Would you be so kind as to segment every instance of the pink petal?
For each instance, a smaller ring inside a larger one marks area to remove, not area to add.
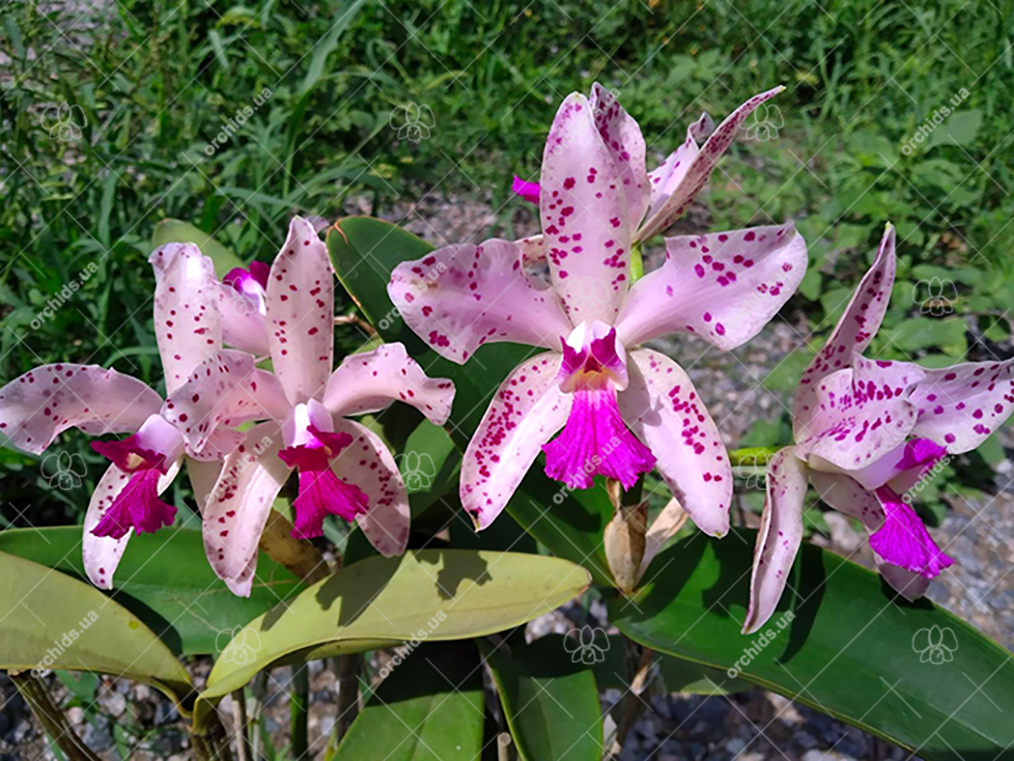
[[[162,474],[156,469],[145,469],[132,473],[127,483],[119,492],[100,520],[91,531],[95,536],[121,539],[133,529],[138,533],[153,533],[164,527],[172,526],[176,513],[176,507],[158,499],[158,483]]]
[[[923,377],[921,369],[912,364],[869,360],[856,355],[853,369],[838,370],[817,382],[815,406],[804,420],[794,419],[794,433],[800,457],[823,459],[844,470],[852,471],[865,467],[904,442],[912,432],[916,419],[916,409],[908,399],[912,388]],[[821,467],[815,460],[812,467]]]
[[[333,276],[326,248],[309,222],[297,216],[292,219],[287,239],[271,268],[267,291],[267,314],[273,366],[290,402],[296,404],[318,396],[322,393],[333,367],[333,321],[334,299]]]
[[[547,139],[542,163],[540,210],[545,247],[553,285],[562,298],[572,324],[599,319],[611,324],[615,318],[628,288],[631,241],[637,221],[630,217],[621,170],[597,129],[592,107],[584,96],[572,93],[561,105]]]
[[[260,356],[266,356],[270,349],[266,317],[266,291],[254,277],[248,273],[245,278],[236,277],[233,282],[245,285],[248,290],[242,291],[230,283],[219,283],[216,289],[217,305],[221,321],[223,341],[226,345]]]
[[[872,490],[888,484],[893,488],[902,492],[906,491],[930,472],[946,453],[945,449],[929,439],[909,439],[876,459],[863,468],[852,470],[843,470],[839,472],[849,476],[867,490]]]
[[[965,363],[947,368],[923,369],[925,376],[912,393],[911,400],[918,409],[918,419],[912,435],[929,437],[953,454],[960,454],[976,448],[1005,422],[1014,409],[1014,359],[1000,362]]]
[[[871,535],[884,525],[885,519],[884,509],[874,493],[865,489],[853,479],[845,475],[836,475],[810,470],[811,482],[823,501],[836,510],[859,520]],[[888,562],[874,551],[875,558],[879,572],[890,585],[907,599],[913,601],[924,595],[929,585],[929,579]]]
[[[619,172],[620,183],[626,197],[627,213],[631,225],[634,230],[644,217],[650,201],[651,194],[646,167],[646,146],[638,124],[620,105],[615,94],[598,83],[593,83],[589,102],[592,109],[594,122],[604,144],[611,154]]]
[[[102,589],[112,589],[114,573],[130,539],[131,533],[127,532],[120,538],[102,537],[94,535],[93,530],[100,522],[112,504],[130,482],[131,475],[120,470],[111,464],[98,483],[92,495],[83,525],[82,556],[85,572],[93,584]],[[169,487],[177,474],[180,462],[176,462],[166,475],[161,477],[157,489],[159,495]]]
[[[572,402],[572,395],[559,391],[557,379],[561,364],[560,354],[542,353],[523,362],[514,369],[497,391],[467,448],[463,459],[460,492],[462,504],[480,529],[486,528],[504,508],[544,444],[565,425]]]
[[[674,151],[666,159],[658,168],[649,174],[648,178],[651,195],[646,225],[662,212],[668,200],[677,189],[699,153],[698,139],[705,139],[714,130],[714,124],[709,115],[704,113],[699,120],[688,127],[686,140]],[[638,240],[644,240],[643,234],[638,234]]]
[[[407,324],[441,355],[457,363],[464,363],[483,343],[505,341],[544,347],[558,347],[559,338],[568,334],[571,328],[556,293],[525,273],[521,267],[521,249],[516,243],[492,238],[478,245],[466,244],[448,246],[434,251],[422,259],[400,263],[392,273],[387,292]]]
[[[255,367],[256,358],[247,353],[234,350],[222,350],[202,363],[188,379],[186,383],[168,397],[162,414],[179,429],[187,440],[191,453],[196,456],[203,452],[212,436],[221,428],[234,428],[251,420],[274,419],[280,423],[288,415],[290,407],[281,384],[275,375]]]
[[[386,445],[376,434],[356,422],[335,417],[335,430],[352,436],[352,443],[331,462],[331,469],[338,478],[361,489],[368,497],[368,511],[358,516],[357,521],[370,543],[385,557],[400,555],[407,547],[410,525],[410,514],[408,498],[404,482],[393,457]]]
[[[642,349],[630,353],[628,363],[630,386],[618,396],[621,414],[633,433],[646,444],[657,459],[657,467],[673,494],[701,530],[712,536],[723,536],[729,529],[729,511],[732,495],[732,475],[727,453],[716,426],[686,373],[678,364],[658,352]]]
[[[753,96],[729,116],[710,136],[692,160],[691,165],[675,190],[660,207],[652,210],[652,215],[637,234],[637,240],[643,241],[663,232],[681,216],[707,181],[718,160],[733,141],[740,128],[747,118],[758,106],[781,92],[785,88],[780,86],[772,90]]]
[[[539,204],[540,187],[539,183],[525,181],[516,175],[514,175],[512,185],[512,191],[530,203],[537,205]]]
[[[761,524],[758,532],[751,584],[750,607],[742,630],[744,634],[752,634],[765,624],[777,607],[802,540],[803,532],[803,515],[807,483],[807,468],[795,455],[792,446],[779,451],[769,462],[767,468],[767,492]]]
[[[888,225],[882,238],[874,263],[864,276],[831,335],[805,371],[794,395],[793,416],[796,421],[806,421],[812,413],[819,383],[826,375],[851,365],[853,356],[862,352],[867,347],[879,328],[887,309],[895,277],[896,262],[895,255],[895,232],[893,226]]]
[[[184,383],[194,368],[221,348],[222,335],[218,309],[218,284],[211,259],[202,255],[198,247],[189,243],[170,243],[156,250],[148,259],[155,269],[154,321],[156,336],[166,381],[167,393],[171,393]]]
[[[601,475],[620,481],[625,489],[631,489],[641,474],[649,471],[655,466],[655,457],[629,430],[621,417],[614,386],[609,384],[602,389],[579,389],[572,393],[573,401],[565,427],[558,437],[543,446],[546,457],[545,475],[565,483],[570,489],[587,489],[593,485],[593,476]]]
[[[446,379],[430,378],[399,342],[384,345],[372,351],[349,355],[331,376],[325,389],[322,403],[335,415],[343,416],[377,412],[385,409],[394,401],[400,401],[415,407],[436,425],[443,425],[449,417],[454,396],[454,384]]]
[[[540,234],[538,234],[519,239],[514,243],[521,248],[522,267],[530,267],[545,260],[544,237]]]
[[[790,297],[803,278],[807,264],[806,244],[789,221],[782,225],[666,239],[667,257],[663,265],[638,281],[631,290],[617,321],[617,329],[624,344],[630,346],[673,332],[691,332],[725,350],[735,348],[756,335]]]
[[[202,515],[207,506],[208,501],[221,474],[223,466],[223,461],[201,461],[188,457],[185,460],[188,478],[190,482],[196,504]]]
[[[92,435],[136,431],[150,415],[157,413],[162,399],[143,382],[132,377],[94,365],[55,364],[41,366],[26,373],[0,389],[0,433],[9,438],[11,444],[19,449],[36,454],[43,452],[62,431],[75,426]]]
[[[250,429],[243,444],[225,459],[221,474],[203,511],[203,536],[206,555],[217,575],[231,585],[235,593],[248,597],[253,576],[251,565],[256,563],[259,541],[274,501],[291,471],[278,456],[281,445],[281,433],[277,425],[265,422]]]
[[[890,487],[881,487],[875,491],[887,515],[884,524],[870,536],[870,547],[886,562],[931,580],[955,562],[940,550],[911,506],[904,502]]]

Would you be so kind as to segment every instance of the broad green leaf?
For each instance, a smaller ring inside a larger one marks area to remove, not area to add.
[[[193,690],[189,675],[170,650],[133,614],[88,584],[28,560],[0,552],[0,607],[5,613],[0,624],[0,668],[7,670],[57,669],[106,673],[151,684],[180,705]]]
[[[928,317],[913,317],[902,322],[897,329],[882,331],[901,351],[909,353],[932,347],[939,347],[950,356],[961,357],[967,352],[966,323],[960,318],[936,319]]]
[[[452,439],[463,451],[497,388],[515,366],[526,357],[539,350],[512,344],[495,344],[483,346],[464,367],[440,357],[426,346],[405,324],[389,299],[386,288],[392,270],[399,262],[424,256],[433,247],[416,236],[387,222],[367,217],[350,217],[343,220],[328,233],[328,247],[339,279],[386,342],[402,342],[431,376],[451,378],[455,382],[456,394],[450,423]],[[545,476],[537,462],[530,470],[507,508],[518,523],[556,554],[582,564],[590,570],[598,583],[613,585],[602,547],[602,534],[614,511],[602,488],[573,492]]]
[[[164,529],[158,532],[132,537],[114,577],[115,589],[107,594],[139,617],[174,652],[185,654],[215,654],[228,642],[232,630],[243,625],[296,593],[302,586],[294,575],[264,556],[258,560],[257,577],[249,598],[237,597],[217,578],[206,559],[200,532],[188,529]],[[13,529],[0,532],[0,550],[85,579],[81,555],[81,527],[55,527],[39,529]]]
[[[257,619],[236,634],[217,661],[199,701],[199,717],[207,704],[246,684],[259,671],[277,663],[320,658],[341,653],[357,652],[415,638],[439,641],[481,636],[523,624],[581,594],[592,583],[588,571],[566,560],[518,553],[480,552],[468,550],[418,550],[393,558],[372,557],[354,564],[313,585],[293,599]]]
[[[389,673],[349,729],[334,758],[338,761],[362,761],[369,759],[388,761],[472,761],[480,756],[482,748],[483,712],[483,691],[482,668],[474,642],[464,642],[423,644],[408,654],[396,653],[393,660],[383,666]],[[401,651],[410,651],[407,644]]]
[[[875,573],[811,545],[804,546],[780,608],[757,634],[744,636],[738,632],[746,614],[755,531],[735,530],[721,542],[698,535],[663,552],[651,566],[666,571],[653,578],[629,601],[617,597],[610,605],[610,620],[626,635],[653,650],[726,671],[725,679],[741,678],[830,714],[909,749],[929,761],[983,761],[1001,757],[1014,742],[1014,727],[1003,708],[1014,704],[1014,664],[1009,653],[964,622],[927,601],[900,603]]]
[[[174,242],[183,243],[188,242],[196,244],[201,249],[202,253],[211,258],[214,264],[216,274],[221,280],[231,269],[244,266],[243,261],[228,248],[215,240],[213,236],[189,223],[174,219],[164,219],[156,224],[152,237],[152,249]]]
[[[669,692],[712,696],[730,694],[749,690],[754,686],[742,678],[730,679],[726,672],[694,662],[662,655],[658,657],[658,666],[666,687]]]
[[[483,654],[492,671],[515,745],[521,761],[537,761],[566,758],[575,761],[599,761],[602,756],[602,716],[595,675],[591,667],[592,659],[582,662],[579,642],[569,640],[560,635],[548,635],[525,647],[523,642],[501,643],[497,648],[482,642]]]
[[[968,146],[974,141],[980,130],[983,119],[983,112],[978,109],[971,109],[951,113],[944,122],[940,124],[932,134],[928,147],[933,147],[937,145],[953,145]]]

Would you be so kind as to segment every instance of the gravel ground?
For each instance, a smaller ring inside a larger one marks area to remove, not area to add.
[[[622,761],[705,759],[709,761],[822,761],[909,759],[907,752],[775,694],[758,689],[722,698],[657,693],[629,736]],[[997,469],[995,484],[983,486],[997,495],[968,501],[954,496],[947,519],[931,533],[956,562],[931,587],[929,596],[1011,649],[1014,643],[1014,582],[1009,574],[1014,558],[1010,537],[1014,536],[1014,463],[1006,459]],[[766,389],[761,381],[806,338],[800,324],[778,319],[746,346],[725,355],[694,338],[666,340],[654,346],[683,362],[730,446],[735,446],[754,420],[778,418],[789,401],[788,393]],[[134,759],[187,759],[186,736],[170,704],[148,687],[105,678],[97,695],[98,713],[71,707],[68,714],[88,744],[105,759],[116,759],[111,722],[140,727],[150,736],[130,757]],[[497,212],[486,204],[431,198],[415,204],[400,204],[386,216],[437,245],[493,236],[517,237],[538,232],[535,217],[530,208],[518,207],[511,214],[509,231],[497,225]],[[0,689],[6,701],[0,709],[0,759],[52,759],[38,728],[5,676],[0,675]],[[317,663],[311,665],[310,742],[321,752],[335,719],[334,676]],[[815,535],[813,541],[871,566],[872,559],[864,539],[847,520],[828,513],[829,536]],[[273,672],[268,691],[266,721],[278,748],[286,742],[288,670]],[[568,631],[589,621],[575,604],[530,623],[529,635]],[[684,223],[685,233],[703,228],[704,212],[694,209]],[[600,625],[607,626],[604,608],[594,603],[590,614]],[[653,249],[646,252],[646,268],[657,266],[663,252]],[[349,202],[348,213],[368,213],[364,200]],[[605,707],[620,696],[614,690],[602,696]],[[67,704],[70,692],[59,686],[55,693]],[[1005,447],[1014,448],[1014,439],[1006,429]],[[232,715],[228,699],[222,706],[224,715]],[[746,521],[757,522],[752,512]],[[135,747],[140,734],[127,747]]]

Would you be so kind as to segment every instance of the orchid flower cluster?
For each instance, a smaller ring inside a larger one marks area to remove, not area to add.
[[[674,497],[649,530],[640,576],[687,512],[701,531],[718,538],[728,533],[734,474],[719,430],[683,367],[644,344],[669,333],[693,334],[726,352],[753,338],[792,296],[807,271],[807,245],[791,223],[665,238],[665,263],[640,277],[640,247],[683,215],[750,114],[782,88],[753,96],[717,127],[706,113],[688,128],[685,140],[652,172],[646,166],[647,146],[637,123],[607,90],[595,84],[589,96],[573,93],[561,104],[548,134],[538,183],[515,178],[514,191],[539,207],[542,234],[516,241],[497,239],[446,246],[394,268],[387,292],[409,327],[442,357],[465,365],[484,343],[513,342],[537,349],[502,380],[463,456],[460,501],[479,530],[494,522],[541,453],[546,475],[572,489],[588,489],[599,476],[631,490],[648,471],[657,470]],[[334,278],[325,246],[312,223],[296,216],[272,266],[257,262],[217,280],[211,260],[192,244],[169,244],[153,252],[155,330],[165,376],[166,399],[137,379],[95,366],[60,364],[38,367],[0,389],[0,429],[17,448],[40,454],[68,427],[94,435],[128,433],[125,439],[92,443],[111,462],[93,494],[84,523],[83,560],[91,582],[107,590],[132,532],[151,532],[174,523],[176,508],[160,499],[184,462],[202,515],[204,543],[210,564],[235,594],[249,596],[256,570],[259,540],[277,497],[295,470],[294,537],[320,537],[327,514],[356,522],[381,555],[400,555],[408,545],[410,516],[405,484],[389,449],[374,431],[349,416],[380,412],[396,400],[414,406],[437,426],[449,420],[455,390],[450,380],[430,378],[398,343],[351,355],[333,368]],[[903,594],[914,599],[951,561],[934,542],[904,495],[942,458],[976,448],[1014,409],[1013,363],[972,363],[939,370],[863,357],[883,318],[895,275],[895,231],[889,226],[875,260],[827,343],[801,378],[793,408],[795,444],[776,453],[767,468],[767,497],[758,539],[746,632],[761,627],[778,604],[801,541],[806,488],[811,483],[829,505],[863,522],[882,575]]]

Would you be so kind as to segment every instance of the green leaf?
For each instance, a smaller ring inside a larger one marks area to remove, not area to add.
[[[209,234],[189,223],[174,219],[164,219],[156,224],[152,237],[152,249],[157,248],[168,243],[176,242],[180,243],[189,242],[198,245],[203,254],[211,258],[214,264],[216,275],[221,279],[233,268],[245,266],[241,259],[228,248],[217,241]]]
[[[895,330],[886,330],[882,332],[904,352],[911,353],[931,347],[939,347],[948,355],[960,357],[967,352],[966,326],[962,318],[935,319],[927,317],[914,317],[904,320]]]
[[[1014,664],[1009,653],[961,620],[924,600],[914,603],[901,602],[874,573],[811,545],[804,546],[779,610],[760,632],[746,637],[738,633],[746,614],[755,531],[735,530],[721,542],[699,536],[662,552],[654,567],[667,569],[628,601],[618,597],[611,602],[610,619],[625,635],[656,651],[726,671],[726,679],[741,678],[825,712],[907,748],[930,761],[983,761],[1000,757],[1014,742],[1014,726],[1000,707],[1014,704]]]
[[[467,642],[423,644],[406,656],[399,653],[381,669],[391,670],[349,729],[335,756],[336,761],[362,761],[366,759],[389,761],[472,761],[480,756],[482,748],[483,710],[482,668],[475,644]]]
[[[231,631],[267,611],[302,588],[295,576],[265,556],[259,558],[257,576],[249,598],[237,597],[217,578],[206,559],[200,531],[187,529],[165,529],[132,537],[114,576],[115,589],[105,594],[134,613],[174,652],[185,654],[209,654],[218,652],[228,641]],[[54,527],[39,529],[13,529],[0,532],[0,550],[85,579],[81,553],[81,527]]]
[[[338,12],[334,22],[324,36],[313,45],[311,60],[307,73],[299,90],[300,97],[304,96],[312,90],[322,75],[328,57],[334,50],[340,37],[355,17],[363,4],[364,0],[354,0]]]
[[[525,623],[581,594],[592,582],[586,570],[566,560],[518,553],[479,552],[467,550],[418,550],[393,558],[372,557],[354,564],[306,589],[298,596],[257,619],[237,633],[215,664],[199,703],[199,714],[213,701],[246,684],[258,671],[280,662],[295,662],[351,652],[358,652],[416,638],[438,641],[481,636]]]
[[[711,696],[732,694],[749,690],[754,686],[743,679],[730,679],[725,671],[706,666],[691,661],[659,655],[659,668],[667,689],[671,692]]]
[[[524,761],[538,761],[564,758],[575,761],[599,761],[602,756],[602,716],[595,675],[590,666],[581,663],[580,650],[574,651],[575,640],[567,640],[561,635],[548,635],[525,647],[522,641],[509,646],[505,642],[496,647],[481,643],[483,654],[493,673],[506,718],[520,758]]]
[[[429,244],[408,232],[389,223],[368,217],[350,217],[342,220],[328,233],[328,247],[339,279],[384,340],[401,342],[431,376],[451,378],[455,383],[456,393],[450,424],[454,443],[463,451],[499,385],[520,361],[540,350],[504,343],[482,346],[465,367],[450,362],[429,349],[405,324],[389,299],[386,289],[392,269],[402,261],[421,257],[433,249]],[[603,530],[613,515],[613,507],[602,488],[573,492],[545,476],[538,464],[532,467],[506,508],[517,522],[557,555],[568,558],[589,568],[597,583],[613,585],[602,547]]]
[[[105,673],[145,682],[155,687],[180,705],[193,690],[189,675],[170,650],[136,616],[89,585],[39,564],[5,553],[0,553],[0,609],[7,611],[0,625],[0,668],[10,670],[57,669]]]
[[[953,112],[932,134],[928,147],[933,147],[937,145],[953,145],[968,146],[974,141],[978,134],[983,121],[983,112],[979,109],[971,109],[963,111]]]

